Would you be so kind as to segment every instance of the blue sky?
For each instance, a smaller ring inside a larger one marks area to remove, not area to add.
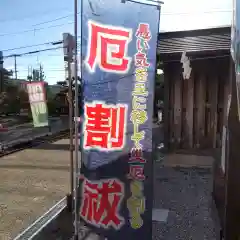
[[[3,50],[4,56],[12,54],[22,53],[52,47],[45,45],[34,47],[29,47],[20,49],[8,50],[25,46],[41,44],[47,42],[62,40],[62,32],[68,32],[73,33],[73,0],[43,0],[39,1],[33,0],[0,0],[0,50]],[[183,0],[179,1],[175,0],[165,0],[162,10],[160,25],[160,31],[169,31],[193,29],[213,27],[231,24],[232,12],[232,1],[228,0]],[[39,68],[40,62],[43,66],[47,81],[51,84],[64,79],[64,66],[62,53],[62,49],[49,51],[17,58],[18,74],[18,78],[26,78],[28,71],[28,67]],[[9,70],[14,68],[14,58],[5,59],[4,66]],[[65,18],[55,21],[51,21],[63,17]]]

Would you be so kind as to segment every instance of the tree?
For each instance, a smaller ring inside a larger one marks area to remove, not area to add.
[[[33,69],[32,71],[32,75],[33,81],[39,81],[40,79],[40,71],[37,69]]]
[[[59,81],[58,80],[57,85],[65,87],[65,86],[69,86],[68,85],[67,81],[68,83],[68,79],[64,81]]]
[[[32,72],[32,76],[28,76],[28,79],[34,81],[44,81],[46,78],[45,74],[43,70],[43,66],[41,65],[40,64],[40,69],[33,69]]]
[[[69,87],[68,89],[69,82],[67,78],[65,81],[59,81],[56,83],[60,86],[65,87],[57,94],[56,99],[58,99],[59,105],[61,105],[62,108],[68,108],[68,106],[66,104],[67,101],[69,105]],[[72,79],[72,105],[74,105],[75,93],[75,81],[73,77]],[[78,87],[78,93],[79,99],[81,96],[81,80],[79,76],[77,81]],[[81,105],[80,108],[81,110]],[[80,101],[79,102],[80,104]]]
[[[16,114],[20,113],[20,103],[18,94],[18,90],[17,86],[14,86],[10,84],[6,86],[5,91],[1,93],[0,98],[0,105],[1,113],[8,114],[12,113]]]
[[[19,90],[18,93],[17,97],[19,100],[19,106],[20,110],[23,109],[27,109],[29,113],[30,111],[30,107],[28,93],[24,90]]]
[[[65,87],[68,87],[69,83],[68,78],[64,81],[59,81],[58,80],[57,85]],[[73,76],[72,81],[72,95],[74,99],[75,93],[75,80]],[[81,79],[79,76],[77,81],[78,87],[78,91],[80,97],[81,91]],[[61,93],[65,93],[67,97],[68,93],[68,89],[66,88],[65,90],[64,88],[62,92],[61,90]]]
[[[7,69],[3,68],[4,69],[0,69],[0,113],[4,112],[6,108],[8,101],[9,96],[8,95],[6,91],[5,91],[7,86],[8,86],[10,78],[11,77],[13,73],[12,71],[8,71]]]
[[[0,69],[0,92],[3,92],[10,79],[10,78],[13,74],[13,71],[12,70],[10,71],[4,68],[2,69]]]
[[[40,64],[39,76],[40,80],[39,78],[40,81],[44,81],[46,78],[43,68],[44,67]]]

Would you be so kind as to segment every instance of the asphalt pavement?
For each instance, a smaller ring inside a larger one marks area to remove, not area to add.
[[[35,138],[44,136],[50,133],[55,133],[57,132],[68,128],[68,117],[57,117],[55,118],[51,118],[49,119],[50,127],[44,127],[34,128],[33,124],[29,123],[17,124],[9,127],[7,131],[3,132],[0,132],[0,141],[1,147],[6,148],[14,146],[16,144],[26,141],[31,140]]]

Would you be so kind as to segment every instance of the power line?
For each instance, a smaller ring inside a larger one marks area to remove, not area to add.
[[[0,34],[0,37],[2,37],[14,35],[23,34],[25,33],[37,31],[46,29],[58,27],[66,25],[73,24],[74,23],[73,21],[65,24],[51,25],[53,26],[51,26],[39,28],[35,28],[27,30],[16,32],[8,33],[4,34]],[[213,10],[197,12],[177,12],[162,13],[161,16],[164,15],[189,15],[207,13],[229,13],[233,11],[231,10],[222,10],[218,9],[220,10]],[[50,23],[73,16],[73,14],[68,14],[68,15],[43,22],[33,25],[32,26],[32,27],[39,26],[45,24]],[[80,14],[80,12],[77,13]]]
[[[47,45],[55,45],[63,43],[63,41],[56,41],[54,42],[47,42],[38,44],[30,45],[22,46],[20,47],[5,49],[1,51],[4,52],[16,50],[27,48],[40,46]]]
[[[41,59],[42,58],[50,57],[63,58],[64,55],[60,53],[55,55],[49,54],[47,54],[48,52],[46,51],[44,51],[42,52],[44,55],[41,55],[37,56]],[[20,57],[25,59],[27,59],[25,58],[31,59],[36,57],[36,55],[32,54],[28,54],[30,55],[24,55]],[[4,60],[8,60],[12,57],[9,57],[6,59]],[[60,51],[62,49],[60,48],[59,48]],[[58,49],[55,50],[56,52]],[[11,54],[11,55],[15,55],[14,54]],[[40,53],[37,54],[41,54],[41,52]],[[17,55],[19,54],[15,54],[16,55]],[[45,53],[46,53],[45,55],[44,53]],[[9,55],[10,55],[9,53],[8,57]]]
[[[52,69],[44,68],[45,73],[46,71],[49,72],[65,72],[65,70],[63,69]],[[27,72],[30,70],[26,69],[19,69],[18,72]],[[14,69],[7,69],[9,70],[13,70],[14,72]],[[33,68],[34,70],[34,67]]]
[[[32,25],[32,27],[33,27],[45,24],[54,22],[60,20],[65,19],[69,17],[73,16],[73,14],[70,14],[66,15],[62,17],[57,18],[50,20],[42,22],[41,22],[37,24]],[[78,14],[80,13],[79,11]]]
[[[6,52],[16,50],[28,48],[40,46],[47,45],[55,45],[62,44],[63,42],[62,40],[58,40],[58,41],[47,42],[38,44],[30,45],[22,46],[14,48],[12,48],[1,50],[2,52]],[[81,44],[79,40],[78,46],[82,45]],[[81,36],[77,37],[80,38],[80,37]]]
[[[63,49],[62,45],[61,47],[50,48],[39,50],[31,51],[23,53],[17,54],[12,54],[5,56],[3,56],[4,59],[17,56],[18,57],[22,57],[22,56],[34,54],[42,52],[54,50],[59,49]]]
[[[59,8],[55,9],[57,8],[47,10],[47,11],[40,12],[36,12],[30,15],[29,15],[22,17],[14,17],[16,18],[11,17],[11,19],[0,19],[0,24],[3,23],[8,22],[12,22],[20,20],[23,20],[31,18],[37,18],[35,17],[39,15],[44,16],[42,15],[46,16],[46,14],[53,13],[55,11],[59,11],[57,12],[64,10],[66,10],[65,6],[64,8]]]
[[[73,21],[68,23],[62,24],[54,25],[46,27],[38,28],[31,29],[17,32],[8,33],[4,34],[0,34],[0,37],[2,37],[14,35],[18,35],[31,32],[38,31],[46,29],[48,29],[62,26],[67,25],[73,24],[74,23]]]
[[[197,13],[212,13],[216,12],[217,13],[232,12],[232,10],[217,9],[213,9],[213,10],[193,12],[171,12],[161,13],[161,15],[185,15],[185,14],[189,15]],[[70,17],[74,16],[74,14],[69,14],[67,15],[50,20],[42,22],[41,22],[37,24],[32,25],[32,27],[38,26],[40,25],[49,23],[64,19]],[[29,18],[29,16],[25,18],[19,18],[8,20],[0,19],[1,24],[3,22],[19,20],[23,20],[27,18]],[[30,15],[30,17],[36,17],[36,15]],[[45,13],[52,12],[52,10],[47,12]],[[80,12],[76,13],[79,14],[80,14]],[[42,14],[44,14],[43,12]]]

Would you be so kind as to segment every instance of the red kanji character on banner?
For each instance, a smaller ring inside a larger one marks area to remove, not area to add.
[[[124,195],[124,186],[119,180],[115,179],[109,179],[97,182],[92,182],[85,180],[83,183],[83,200],[81,205],[80,212],[81,217],[87,221],[87,222],[92,224],[98,227],[102,227],[107,228],[111,226],[115,228],[115,229],[119,229],[124,223],[124,219],[119,215],[119,211],[120,205]]]
[[[125,142],[125,131],[126,127],[125,125],[127,110],[127,105],[123,105],[119,104],[115,106],[111,105],[107,105],[103,103],[99,102],[93,102],[92,104],[86,103],[85,106],[85,111],[84,144],[84,149],[96,148],[104,150],[108,150],[123,149]]]
[[[142,39],[137,39],[137,50],[140,52],[145,52],[148,48],[149,50],[149,46],[147,42]]]
[[[130,170],[128,176],[130,179],[141,180],[145,180],[144,171],[144,166],[142,165],[130,165]]]
[[[142,149],[138,148],[133,148],[131,151],[131,156],[129,160],[129,163],[137,163],[135,162],[142,163],[146,163],[146,161],[143,157]]]
[[[86,63],[90,71],[94,73],[97,63],[103,71],[110,72],[119,73],[123,74],[128,72],[130,66],[130,62],[131,58],[127,57],[128,44],[132,39],[132,30],[119,27],[108,26],[106,25],[102,25],[92,21],[89,21],[88,24],[89,32],[88,47],[88,51],[86,59]]]
[[[147,41],[149,41],[151,38],[151,33],[149,28],[149,24],[144,23],[140,23],[137,30],[136,35],[136,37],[141,38]]]
[[[139,51],[136,55],[135,53],[135,65],[138,67],[149,67],[150,65],[147,61],[147,57],[145,53],[141,53]]]

